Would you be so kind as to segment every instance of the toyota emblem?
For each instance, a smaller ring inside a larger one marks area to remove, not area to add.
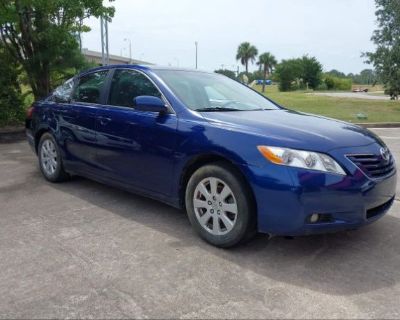
[[[380,151],[382,157],[385,161],[389,161],[390,159],[390,153],[388,149],[386,148],[381,148]]]

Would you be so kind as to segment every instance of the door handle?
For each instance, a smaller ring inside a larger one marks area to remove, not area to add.
[[[100,124],[104,126],[105,125],[107,125],[111,120],[112,122],[112,118],[104,116],[99,116],[98,119],[100,120]]]

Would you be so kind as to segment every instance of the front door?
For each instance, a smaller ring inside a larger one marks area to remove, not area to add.
[[[165,195],[169,195],[171,188],[171,177],[173,173],[174,155],[176,140],[177,118],[174,113],[162,114],[135,110],[133,104],[134,97],[146,95],[163,98],[161,93],[147,76],[137,71],[129,69],[120,69],[115,71],[111,82],[109,95],[107,104],[98,109],[96,116],[97,146],[97,164],[102,170],[104,175],[109,178],[114,179],[130,186]]]

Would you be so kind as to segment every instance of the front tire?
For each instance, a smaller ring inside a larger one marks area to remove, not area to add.
[[[64,170],[60,151],[58,146],[53,136],[49,133],[44,133],[41,137],[38,148],[38,153],[39,163],[40,169],[43,175],[48,181],[53,182],[59,182],[67,180],[70,176]]]
[[[214,246],[226,248],[234,246],[249,238],[256,233],[256,219],[254,202],[246,182],[242,176],[231,166],[222,162],[217,163],[204,166],[197,170],[190,179],[187,186],[185,200],[187,213],[190,221],[196,232],[206,241]]]

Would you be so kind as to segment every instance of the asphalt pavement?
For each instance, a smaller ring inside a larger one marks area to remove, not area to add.
[[[400,318],[400,200],[399,195],[391,211],[376,223],[355,231],[317,236],[300,237],[292,240],[279,237],[268,239],[261,235],[248,244],[229,250],[217,249],[205,243],[194,234],[184,213],[160,203],[81,178],[75,178],[63,184],[50,184],[41,177],[36,158],[25,142],[0,144],[0,318],[260,318]],[[400,129],[374,129],[389,145],[396,157],[400,160]]]

